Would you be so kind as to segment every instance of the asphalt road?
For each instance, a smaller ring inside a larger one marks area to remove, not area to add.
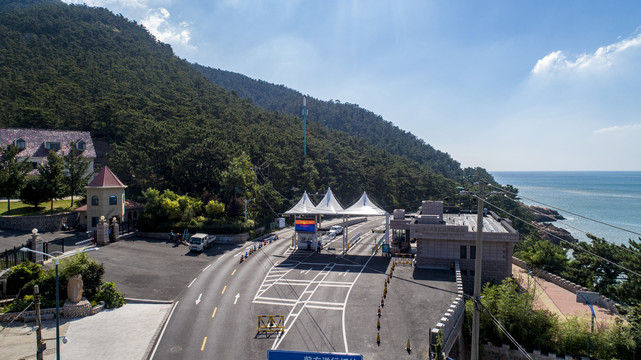
[[[427,334],[429,326],[434,326],[455,296],[456,287],[451,273],[421,275],[409,266],[398,270],[389,286],[388,303],[383,309],[381,320],[381,344],[376,343],[378,311],[390,260],[380,255],[371,256],[374,237],[380,238],[381,234],[372,234],[371,228],[380,227],[381,218],[349,227],[350,238],[360,232],[362,236],[346,255],[340,255],[341,239],[337,237],[332,244],[327,242],[321,254],[290,249],[292,229],[279,232],[279,240],[260,249],[241,264],[240,256],[246,249],[235,249],[216,256],[194,276],[180,295],[153,353],[153,359],[266,359],[268,349],[326,352],[360,352],[368,359],[415,358],[422,357],[427,349]],[[282,315],[285,332],[258,332],[258,315]],[[414,337],[411,354],[405,351],[406,340]],[[417,297],[411,293],[416,290],[424,294]],[[427,304],[429,311],[421,310]],[[336,251],[326,250],[335,246]],[[392,294],[394,288],[399,293]]]

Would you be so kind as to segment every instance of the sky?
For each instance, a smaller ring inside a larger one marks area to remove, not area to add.
[[[283,85],[320,100],[337,100],[356,104],[377,114],[451,156],[465,167],[483,167],[491,171],[619,171],[641,171],[641,1],[527,1],[499,0],[495,1],[265,0],[63,0],[68,3],[103,7],[145,26],[158,40],[170,44],[176,55],[191,62],[243,74],[252,78]]]

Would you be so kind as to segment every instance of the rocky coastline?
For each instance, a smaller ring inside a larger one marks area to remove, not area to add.
[[[559,220],[564,220],[565,218],[555,210],[543,207],[530,205],[523,205],[534,217],[534,222],[537,222],[538,231],[541,237],[557,245],[563,240],[577,244],[578,240],[575,238],[566,230],[551,224],[551,222]]]

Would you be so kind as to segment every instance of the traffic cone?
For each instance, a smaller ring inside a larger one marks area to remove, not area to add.
[[[381,326],[380,323],[380,317],[377,321],[377,328],[379,331]]]
[[[243,255],[241,255],[240,262],[241,264],[244,260],[244,259]]]
[[[381,315],[381,309],[379,306],[378,310],[378,314],[377,314],[380,319]]]
[[[380,332],[377,332],[377,344],[380,345]]]
[[[410,353],[412,349],[411,348],[410,343],[410,339],[408,338],[406,347],[406,351],[409,353]]]
[[[381,307],[384,307],[384,299],[382,296],[381,301]]]

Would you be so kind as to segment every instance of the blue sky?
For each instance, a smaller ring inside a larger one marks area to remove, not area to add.
[[[158,40],[171,44],[177,56],[203,65],[241,73],[253,78],[283,85],[322,100],[332,99],[358,104],[451,155],[465,166],[481,166],[491,171],[526,170],[641,170],[641,1],[479,1],[277,0],[64,0],[69,3],[83,3],[106,8],[144,25]]]

